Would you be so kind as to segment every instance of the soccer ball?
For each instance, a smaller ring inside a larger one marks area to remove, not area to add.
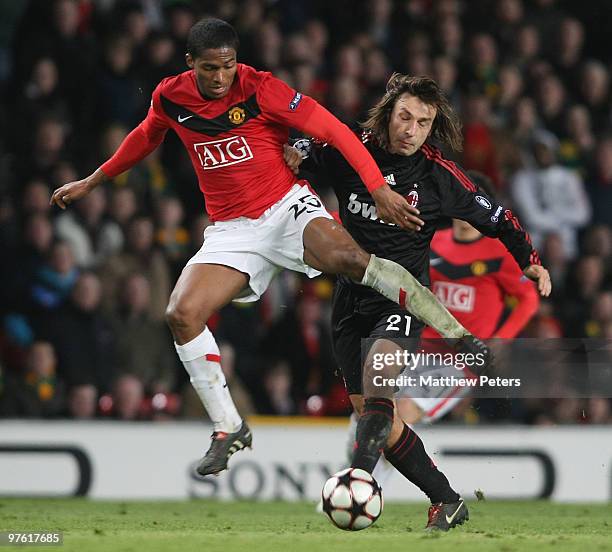
[[[322,491],[322,498],[323,510],[335,526],[344,530],[356,531],[364,529],[371,525],[378,519],[382,512],[383,504],[382,490],[373,477],[367,472],[361,469],[353,468],[347,468],[335,474],[327,480]]]

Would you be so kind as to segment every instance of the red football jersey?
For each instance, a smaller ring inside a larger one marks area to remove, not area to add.
[[[151,106],[146,118],[126,139],[114,156],[100,167],[110,178],[128,169],[158,146],[169,128],[176,132],[188,151],[199,181],[199,186],[205,197],[207,211],[213,220],[230,220],[241,216],[256,218],[288,192],[296,180],[283,158],[283,144],[287,143],[289,127],[296,128],[326,140],[334,142],[364,179],[370,189],[385,185],[384,180],[373,160],[362,154],[366,151],[351,131],[310,98],[294,90],[267,72],[261,72],[243,64],[237,64],[236,76],[225,98],[211,100],[201,96],[192,70],[164,79],[153,92]]]
[[[485,339],[492,337],[512,338],[517,335],[537,309],[539,303],[539,299],[533,283],[525,277],[514,259],[501,242],[484,236],[473,242],[458,242],[453,236],[452,228],[436,232],[431,243],[430,276],[432,291],[457,320],[476,336]],[[518,298],[517,305],[502,326],[498,328],[504,308],[506,295]],[[423,331],[423,338],[440,338],[439,334],[429,327]]]

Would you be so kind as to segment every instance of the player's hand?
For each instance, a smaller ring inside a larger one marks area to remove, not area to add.
[[[416,215],[420,214],[419,210],[411,206],[403,196],[392,190],[387,184],[373,191],[372,196],[375,201],[377,214],[379,218],[386,222],[391,222],[404,229],[409,230],[419,231],[425,222]]]
[[[299,151],[295,148],[284,143],[283,148],[283,154],[284,160],[287,165],[292,171],[296,176],[299,172],[299,167],[303,160],[302,156]]]
[[[537,283],[538,291],[542,297],[547,297],[551,294],[552,286],[550,275],[547,269],[540,265],[533,264],[524,269],[523,273],[530,279]]]
[[[54,204],[65,210],[67,206],[73,202],[85,196],[105,178],[103,173],[98,169],[95,173],[84,179],[68,183],[55,190],[52,195],[50,201],[51,206]]]

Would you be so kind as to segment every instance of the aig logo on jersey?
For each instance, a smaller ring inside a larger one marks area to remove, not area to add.
[[[451,310],[462,312],[472,312],[474,307],[475,293],[475,288],[471,286],[450,282],[438,281],[433,284],[433,292],[444,306]]]
[[[194,148],[200,161],[203,170],[212,170],[247,161],[253,158],[253,154],[249,146],[244,137],[231,137],[225,139],[194,144]]]

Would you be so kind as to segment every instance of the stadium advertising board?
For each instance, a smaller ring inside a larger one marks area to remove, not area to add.
[[[341,424],[267,425],[254,424],[257,430],[254,448],[234,460],[230,470],[217,477],[199,478],[193,475],[193,468],[206,447],[207,426],[196,423],[168,423],[161,424],[97,422],[82,423],[6,421],[0,426],[0,494],[4,496],[86,496],[102,499],[175,499],[187,498],[316,500],[326,479],[343,465],[346,449],[346,428]],[[560,427],[532,428],[508,426],[504,427],[433,427],[420,430],[427,438],[427,447],[438,464],[452,480],[460,482],[459,492],[468,497],[479,489],[488,498],[516,499],[549,498],[558,501],[609,501],[612,497],[612,427]],[[391,479],[384,490],[386,500],[420,500],[420,492],[399,476]]]

